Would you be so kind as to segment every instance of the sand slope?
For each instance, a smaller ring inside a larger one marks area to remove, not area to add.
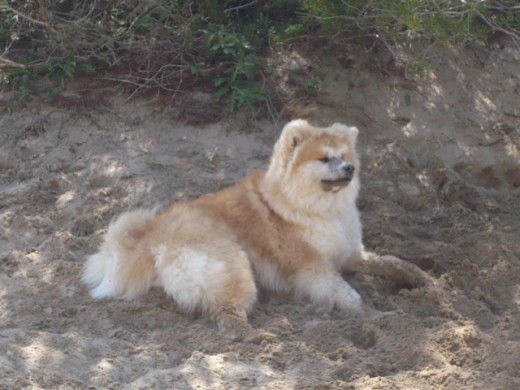
[[[182,107],[160,108],[141,100],[124,104],[109,90],[92,92],[70,91],[51,105],[36,101],[12,112],[0,107],[0,389],[73,389],[78,388],[171,389],[520,389],[520,50],[497,47],[485,52],[477,48],[437,56],[427,79],[414,81],[368,68],[368,59],[347,68],[329,59],[319,66],[326,87],[307,115],[320,125],[340,120],[359,127],[363,167],[361,205],[366,247],[379,253],[397,255],[428,270],[436,282],[416,290],[402,290],[383,280],[360,274],[346,276],[371,306],[387,314],[370,319],[337,313],[316,316],[305,303],[279,296],[258,304],[250,322],[264,333],[254,340],[233,343],[222,337],[206,319],[184,316],[159,289],[135,301],[93,301],[79,281],[84,258],[95,251],[111,217],[134,207],[149,207],[214,191],[265,165],[281,125],[239,117],[197,126],[187,124]]]

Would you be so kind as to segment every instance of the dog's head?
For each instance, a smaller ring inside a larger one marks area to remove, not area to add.
[[[345,195],[355,198],[359,189],[359,163],[355,149],[356,140],[358,133],[358,128],[336,123],[329,127],[316,127],[303,120],[295,120],[288,123],[284,128],[280,137],[275,146],[266,179],[277,186],[290,201],[311,209],[318,207],[318,203],[329,203],[338,201],[331,199],[333,195]]]

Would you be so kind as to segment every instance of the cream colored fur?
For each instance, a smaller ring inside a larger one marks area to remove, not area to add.
[[[382,257],[364,252],[360,219],[356,204],[359,187],[359,162],[355,149],[358,128],[335,124],[325,128],[315,127],[303,120],[294,120],[285,126],[275,146],[267,172],[255,172],[228,189],[188,202],[178,202],[161,212],[139,210],[125,213],[111,224],[99,252],[91,256],[86,263],[83,280],[90,288],[93,298],[132,298],[147,291],[153,285],[160,286],[186,311],[200,310],[215,320],[223,330],[231,334],[236,324],[244,324],[256,300],[258,284],[267,289],[292,292],[311,301],[319,309],[360,310],[362,302],[361,297],[341,276],[342,269],[362,270],[393,278],[400,278],[413,284],[421,280],[423,274],[414,266],[392,257]]]

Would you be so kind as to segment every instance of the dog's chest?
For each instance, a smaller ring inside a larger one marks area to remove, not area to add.
[[[352,254],[362,250],[361,228],[359,218],[350,215],[327,220],[327,221],[311,225],[308,229],[306,235],[307,240],[316,248],[321,255],[328,260],[337,263],[344,263]]]

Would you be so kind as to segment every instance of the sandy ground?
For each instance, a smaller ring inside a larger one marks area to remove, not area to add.
[[[426,269],[435,282],[414,290],[401,290],[384,280],[361,274],[345,276],[360,292],[368,304],[387,314],[369,319],[347,313],[314,314],[306,303],[275,295],[258,304],[249,321],[266,335],[247,342],[232,342],[221,336],[207,319],[186,316],[158,289],[135,301],[93,301],[79,280],[85,257],[95,251],[110,219],[125,210],[168,203],[214,191],[265,165],[282,123],[251,119],[242,114],[217,122],[193,125],[206,110],[195,110],[192,102],[164,108],[147,101],[127,102],[110,90],[70,90],[51,104],[36,101],[12,112],[0,106],[0,389],[74,389],[78,388],[153,389],[520,389],[520,50],[498,46],[488,50],[476,48],[438,55],[426,80],[411,80],[374,69],[362,55],[354,60],[322,60],[318,69],[324,80],[324,91],[306,109],[306,116],[320,124],[342,121],[360,128],[359,146],[364,167],[360,200],[366,247],[379,253],[396,255]]]

